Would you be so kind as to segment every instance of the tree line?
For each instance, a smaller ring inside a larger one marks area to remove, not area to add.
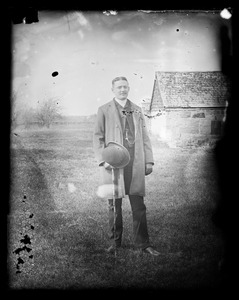
[[[61,112],[62,108],[59,103],[58,99],[53,98],[49,98],[41,102],[37,108],[33,108],[26,105],[21,105],[17,103],[16,98],[16,94],[13,94],[11,98],[11,128],[14,130],[17,126],[22,125],[26,128],[30,128],[33,124],[37,124],[39,127],[43,127],[50,128],[53,122],[62,118]]]

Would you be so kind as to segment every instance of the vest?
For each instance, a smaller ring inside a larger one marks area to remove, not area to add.
[[[133,161],[134,153],[135,133],[133,118],[130,102],[128,101],[127,100],[125,107],[122,107],[118,102],[114,100],[116,105],[120,120],[123,134],[123,143],[124,147],[126,147],[129,152],[132,159]]]

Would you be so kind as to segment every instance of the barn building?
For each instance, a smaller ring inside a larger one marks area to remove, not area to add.
[[[226,109],[231,90],[231,85],[228,77],[218,70],[213,72],[156,72],[151,101],[148,109],[145,113],[150,121],[149,124],[149,131],[160,140],[166,142],[171,146],[213,145],[223,134],[223,130],[226,117]]]

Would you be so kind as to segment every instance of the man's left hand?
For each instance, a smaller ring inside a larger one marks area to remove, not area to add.
[[[146,176],[152,173],[153,169],[153,164],[149,163],[147,163],[145,167],[145,174]]]

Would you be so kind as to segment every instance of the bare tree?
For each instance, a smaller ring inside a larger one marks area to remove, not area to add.
[[[11,96],[11,127],[13,131],[20,125],[24,125],[24,126],[26,129],[30,127],[36,120],[36,113],[33,108],[29,107],[26,102],[24,104],[18,100],[17,102],[17,93],[15,92],[13,92]]]
[[[25,109],[22,113],[22,122],[24,125],[25,129],[27,129],[31,127],[31,125],[35,123],[36,121],[36,112],[33,108],[29,107],[30,108],[25,108]]]
[[[37,119],[41,126],[46,126],[48,129],[52,123],[57,119],[61,117],[61,107],[59,104],[58,100],[57,100],[53,98],[49,98],[49,99],[43,102],[37,111],[36,116]]]

